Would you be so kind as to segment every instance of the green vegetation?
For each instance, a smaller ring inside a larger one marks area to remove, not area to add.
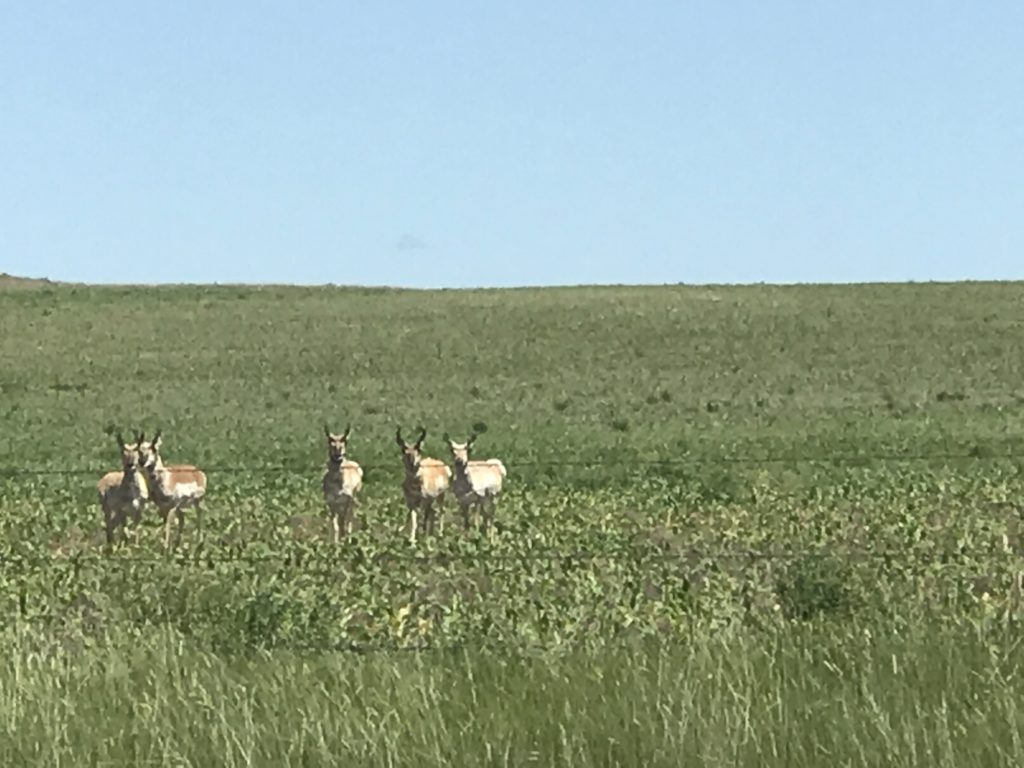
[[[870,286],[594,288],[470,292],[224,287],[107,288],[40,284],[0,291],[0,616],[0,715],[3,764],[209,764],[317,765],[346,760],[368,765],[680,765],[1021,765],[1017,631],[1024,570],[1024,381],[1019,346],[1020,284]],[[451,500],[444,535],[411,548],[400,533],[405,514],[394,428],[427,427],[427,452],[447,459],[440,435],[482,431],[476,455],[501,457],[509,470],[496,541],[463,535]],[[154,511],[128,546],[105,552],[94,482],[118,463],[112,432],[163,428],[166,461],[197,463],[211,483],[202,535],[187,521],[184,541],[171,556],[163,552]],[[319,487],[325,454],[322,423],[353,425],[349,455],[366,468],[359,532],[339,547],[330,544]]]
[[[936,626],[877,637],[854,625],[825,631],[800,626],[771,638],[739,633],[700,634],[689,644],[608,649],[600,655],[574,653],[556,658],[463,651],[381,656],[296,655],[279,651],[225,659],[168,635],[126,641],[133,653],[104,649],[56,658],[22,653],[4,658],[0,680],[0,757],[6,765],[338,765],[578,765],[627,766],[730,765],[983,766],[1020,764],[1020,702],[1024,692],[1020,648],[1003,633]]]

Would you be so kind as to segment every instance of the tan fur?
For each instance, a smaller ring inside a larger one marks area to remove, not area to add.
[[[151,442],[141,442],[142,463],[150,490],[150,498],[157,507],[165,522],[164,539],[164,548],[170,548],[170,534],[173,523],[177,520],[176,543],[181,539],[184,521],[183,509],[190,507],[195,507],[197,533],[201,533],[201,503],[206,494],[207,480],[205,473],[193,465],[165,465],[159,452],[162,441],[161,431],[157,431]]]
[[[362,486],[363,471],[357,463],[346,458],[347,442],[350,426],[340,435],[332,434],[326,424],[324,430],[328,446],[328,461],[322,482],[324,498],[332,524],[334,542],[338,543],[341,535],[351,536],[354,526],[354,511],[357,504],[356,496]]]
[[[408,522],[408,533],[411,543],[415,543],[418,526],[417,513],[422,511],[422,529],[425,534],[434,534],[436,525],[438,534],[443,534],[443,508],[445,496],[451,476],[451,470],[442,461],[423,456],[421,450],[427,431],[421,428],[419,438],[413,443],[407,443],[402,439],[400,429],[396,433],[396,441],[401,448],[405,473],[403,484],[403,494],[409,511]]]
[[[454,476],[452,482],[452,491],[456,498],[462,514],[464,527],[467,531],[470,526],[470,512],[475,507],[489,536],[493,536],[493,530],[497,499],[501,491],[503,482],[507,472],[502,462],[498,459],[470,460],[469,452],[476,438],[475,433],[464,443],[455,443],[445,433],[444,437],[453,456]]]
[[[121,452],[122,470],[108,472],[97,482],[97,490],[101,507],[103,511],[107,544],[112,544],[115,530],[119,527],[123,528],[129,513],[135,525],[140,524],[142,505],[149,496],[149,488],[140,465],[139,445],[142,440],[142,434],[138,435],[135,444],[125,444],[119,434],[116,437]]]

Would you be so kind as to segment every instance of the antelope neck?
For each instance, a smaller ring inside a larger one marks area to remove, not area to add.
[[[168,482],[170,473],[163,464],[162,460],[157,458],[153,466],[149,471],[153,480],[153,485],[157,495],[170,499],[172,495],[170,491]]]

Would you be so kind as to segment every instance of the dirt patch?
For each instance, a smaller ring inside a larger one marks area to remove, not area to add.
[[[288,522],[293,539],[297,541],[312,541],[320,539],[331,539],[333,534],[329,521],[324,515],[307,515],[294,515],[289,518]]]
[[[31,278],[14,276],[4,272],[0,272],[0,290],[18,290],[37,289],[57,285],[57,283],[46,278]]]
[[[83,529],[78,526],[71,526],[66,530],[51,537],[49,544],[51,555],[55,558],[66,558],[102,547],[105,543],[105,530],[100,527],[88,529]]]

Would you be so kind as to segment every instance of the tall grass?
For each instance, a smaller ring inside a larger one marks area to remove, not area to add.
[[[86,650],[30,651],[23,641],[0,664],[0,760],[4,765],[443,766],[636,766],[982,766],[1023,764],[1021,648],[1012,631],[979,625],[922,622],[898,632],[845,622],[790,625],[764,634],[740,629],[701,636],[686,644],[622,646],[562,654],[504,654],[467,649],[434,653],[294,655],[280,652],[233,657],[212,654],[169,632],[157,631]]]

